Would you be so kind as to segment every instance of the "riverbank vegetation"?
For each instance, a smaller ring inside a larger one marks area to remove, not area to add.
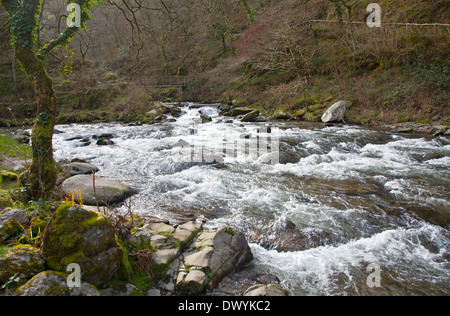
[[[153,101],[182,101],[221,102],[254,107],[267,116],[278,116],[301,120],[317,121],[329,105],[343,99],[352,104],[346,118],[350,122],[365,124],[408,122],[448,124],[450,115],[448,106],[450,33],[447,26],[431,25],[413,26],[399,23],[448,23],[449,1],[381,1],[382,28],[370,28],[364,23],[368,17],[367,6],[371,1],[331,1],[327,0],[279,1],[227,1],[219,0],[178,2],[167,0],[151,2],[151,7],[133,4],[130,11],[121,1],[111,1],[106,5],[95,7],[86,28],[67,47],[51,53],[46,63],[54,82],[58,100],[58,123],[92,122],[106,120],[143,120],[146,113],[154,108]],[[16,66],[13,71],[13,55],[10,49],[7,26],[1,32],[3,56],[0,60],[2,125],[23,125],[35,117],[36,105],[30,84]],[[53,37],[64,24],[65,7],[55,1],[47,1],[44,13],[40,16],[41,28],[39,35],[42,39]],[[152,79],[166,76],[187,76],[190,83],[182,89],[178,87],[154,88]],[[2,15],[2,25],[7,21]]]

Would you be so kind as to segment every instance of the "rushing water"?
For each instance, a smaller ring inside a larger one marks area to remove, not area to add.
[[[153,125],[127,126],[117,124],[73,125],[57,126],[63,133],[55,135],[54,146],[56,159],[87,159],[101,170],[97,175],[123,181],[141,192],[131,200],[134,213],[161,218],[177,222],[194,218],[205,221],[208,226],[231,226],[244,232],[251,243],[254,261],[242,274],[242,279],[258,273],[274,273],[291,295],[450,295],[450,235],[449,231],[450,207],[450,142],[445,138],[426,139],[403,136],[351,126],[329,127],[322,125],[299,126],[285,123],[270,124],[272,130],[260,130],[269,123],[243,123],[219,116],[216,108],[189,109],[185,106],[184,113],[176,122]],[[226,149],[224,144],[249,142],[267,137],[268,156],[279,145],[279,164],[268,164],[264,155],[255,155]],[[223,157],[223,163],[213,164],[182,154],[181,144],[199,144],[208,152]],[[80,147],[80,140],[66,141],[70,137],[85,136],[113,132],[115,145]],[[372,263],[379,267],[380,287],[369,287],[367,282],[378,270],[367,269]],[[213,117],[213,121],[202,124],[193,123],[201,111]],[[270,143],[278,135],[281,142]]]

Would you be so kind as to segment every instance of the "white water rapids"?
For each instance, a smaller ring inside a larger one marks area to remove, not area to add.
[[[246,275],[262,272],[276,275],[291,295],[450,295],[450,289],[450,196],[450,142],[445,138],[430,139],[397,135],[350,126],[328,127],[319,124],[306,126],[284,123],[256,123],[226,122],[229,118],[220,117],[216,108],[189,109],[186,105],[183,114],[176,122],[137,126],[127,126],[119,124],[67,125],[55,127],[62,132],[53,138],[56,160],[79,158],[87,160],[101,169],[97,175],[124,182],[140,192],[131,199],[133,213],[157,217],[175,222],[195,217],[210,226],[230,226],[244,232],[249,240],[255,258]],[[266,164],[262,158],[223,150],[225,144],[265,137],[258,127],[271,126],[273,136],[279,127],[280,164]],[[201,142],[206,151],[218,153],[225,160],[219,165],[189,161],[180,152],[180,140],[189,144]],[[115,145],[80,147],[80,140],[66,141],[73,137],[87,137],[103,133],[113,133]],[[381,287],[370,288],[366,282],[371,272],[366,269],[371,263],[380,266]],[[200,110],[213,118],[212,122],[193,124]],[[117,208],[125,213],[127,206]]]

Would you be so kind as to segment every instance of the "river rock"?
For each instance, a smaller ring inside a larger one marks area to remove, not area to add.
[[[276,284],[269,284],[267,285],[263,284],[259,284],[251,287],[244,292],[244,296],[254,296],[252,297],[259,296],[271,297],[280,296],[287,296],[287,292],[280,287],[280,285]]]
[[[255,110],[243,116],[241,120],[243,122],[256,122],[258,117],[260,113],[258,110]]]
[[[95,166],[91,164],[87,163],[75,162],[73,162],[68,164],[63,165],[63,168],[66,173],[72,176],[77,175],[82,175],[91,174],[100,170]]]
[[[68,203],[59,207],[50,220],[45,229],[43,235],[42,251],[47,261],[48,267],[52,270],[64,272],[71,263],[79,264],[82,272],[82,280],[97,286],[101,286],[113,278],[122,266],[123,254],[123,250],[116,240],[115,230],[112,225],[103,214],[97,212],[87,211],[78,206],[73,206]]]
[[[230,114],[233,116],[245,115],[254,111],[254,109],[244,107],[238,107],[240,108],[235,108],[231,110]]]
[[[65,180],[62,185],[62,190],[67,194],[75,195],[75,199],[77,203],[81,203],[88,205],[96,205],[96,196],[99,205],[102,206],[114,205],[122,202],[126,199],[138,193],[136,190],[126,185],[116,181],[109,180],[102,178],[95,178],[96,195],[94,192],[93,177],[88,175],[77,175]],[[81,201],[77,192],[81,192]]]
[[[153,249],[153,271],[165,272],[159,285],[160,289],[180,295],[200,295],[208,289],[213,290],[223,278],[250,261],[253,257],[250,248],[244,235],[230,228],[204,230],[201,223],[194,221],[190,221],[176,227],[163,222],[153,222],[135,230],[128,237],[127,242],[135,249]]]
[[[347,109],[347,105],[345,101],[339,101],[331,106],[323,115],[322,118],[322,122],[326,123],[331,122],[343,121],[345,113]]]
[[[201,117],[202,123],[205,123],[213,121],[211,120],[213,119],[209,116],[205,114],[200,114],[200,119]]]
[[[206,230],[194,240],[190,247],[184,252],[181,259],[175,286],[175,290],[178,295],[197,295],[201,294],[207,289],[211,290],[217,287],[220,282],[226,276],[250,261],[253,257],[250,248],[244,235],[230,228],[223,228],[214,230]]]
[[[67,281],[67,275],[61,272],[49,271],[45,271],[38,274],[17,290],[17,294],[20,296],[102,296],[104,295],[92,285],[88,283],[82,282],[80,287],[69,288]]]
[[[40,251],[29,245],[18,245],[8,249],[6,253],[0,258],[0,284],[7,282],[11,277],[15,276],[20,277],[21,280],[30,278],[44,270],[45,259]]]
[[[111,139],[100,138],[97,142],[96,144],[99,146],[108,146],[116,144],[113,142],[115,141],[109,140]]]
[[[21,229],[20,225],[24,225],[29,222],[29,217],[25,211],[21,209],[13,209],[7,208],[0,212],[0,245],[9,239],[20,233],[22,229]]]

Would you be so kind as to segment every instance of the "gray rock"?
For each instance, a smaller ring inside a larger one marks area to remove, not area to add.
[[[72,176],[77,175],[82,175],[91,174],[100,170],[95,166],[91,164],[87,163],[74,162],[67,164],[63,165],[63,168],[66,173]]]
[[[322,118],[322,122],[326,123],[329,122],[333,122],[342,121],[344,118],[345,113],[347,109],[347,105],[345,101],[339,101],[331,106],[323,115]]]
[[[21,232],[21,227],[18,225],[25,225],[29,221],[29,217],[25,211],[21,209],[11,209],[7,208],[0,212],[0,244],[4,243],[7,240]]]
[[[99,213],[85,210],[80,207],[67,204],[59,207],[57,211],[53,213],[51,220],[47,225],[43,234],[42,243],[42,251],[46,259],[48,267],[52,270],[56,271],[65,272],[71,263],[79,264],[82,275],[82,280],[97,286],[102,286],[113,278],[123,265],[123,250],[117,241],[114,228],[105,216]]]
[[[116,144],[112,141],[112,140],[104,138],[100,138],[97,142],[96,144],[99,146],[108,146]]]
[[[244,296],[254,296],[252,297],[259,296],[271,297],[278,296],[287,296],[287,292],[281,288],[278,284],[270,284],[266,285],[262,284],[258,284],[251,287],[244,292]]]
[[[249,113],[244,115],[241,120],[243,122],[256,122],[258,117],[260,113],[258,110],[255,110]]]
[[[201,114],[200,117],[202,121],[202,123],[205,123],[213,121],[211,120],[213,119],[209,116],[205,114]]]
[[[216,230],[204,231],[199,237],[194,240],[191,246],[187,249],[183,255],[183,263],[180,268],[175,287],[177,295],[197,295],[202,294],[206,289],[213,290],[223,279],[223,278],[250,261],[253,257],[250,248],[244,235],[229,228],[223,228]],[[202,272],[204,276],[197,272],[190,276],[193,270]]]
[[[4,283],[14,276],[18,276],[21,279],[25,279],[30,278],[44,270],[45,259],[40,251],[28,245],[19,245],[9,249],[4,256],[0,258],[0,284]]]
[[[138,193],[137,191],[130,187],[119,182],[102,178],[95,178],[95,195],[94,192],[93,177],[86,175],[77,175],[64,181],[62,185],[62,190],[67,194],[75,195],[75,200],[79,203],[81,202],[78,195],[73,193],[81,192],[82,200],[83,204],[90,205],[96,205],[96,196],[99,206],[105,206],[117,204]]]
[[[235,108],[230,112],[231,116],[234,116],[245,115],[249,113],[254,111],[254,109],[243,107],[238,107],[240,108]]]
[[[103,294],[90,284],[82,282],[80,287],[70,288],[67,284],[67,277],[64,273],[51,271],[44,271],[35,276],[16,291],[19,296],[102,296]]]

